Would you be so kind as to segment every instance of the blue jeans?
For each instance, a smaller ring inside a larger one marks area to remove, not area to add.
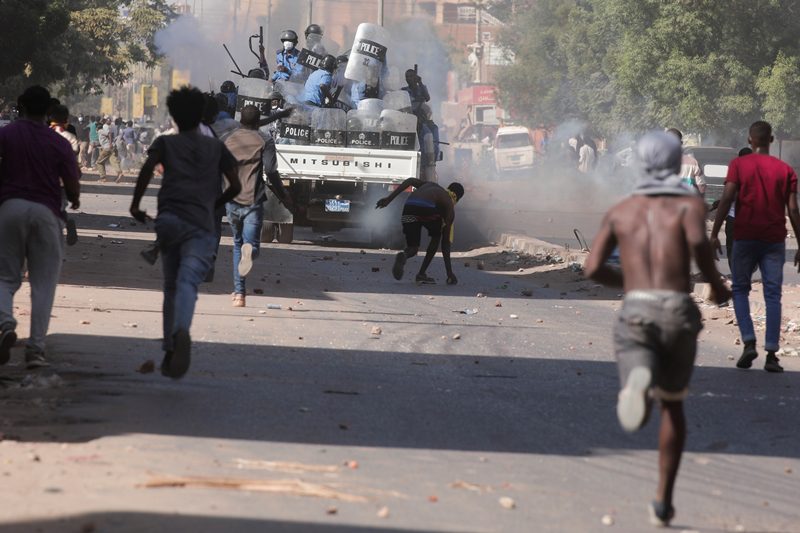
[[[164,277],[163,324],[163,350],[168,351],[172,350],[173,335],[180,330],[189,331],[191,324],[197,298],[198,288],[213,265],[213,258],[216,241],[215,234],[186,222],[177,216],[170,213],[161,213],[154,224],[161,253]]]
[[[735,240],[733,246],[732,279],[733,304],[743,343],[756,341],[753,323],[750,314],[749,298],[752,274],[757,265],[761,271],[764,296],[766,307],[766,318],[765,351],[775,351],[779,350],[779,341],[781,321],[781,301],[783,277],[783,269],[785,261],[785,242],[775,243],[752,240]]]
[[[238,266],[241,256],[241,248],[244,243],[252,244],[254,260],[258,255],[263,217],[263,204],[260,203],[254,206],[244,206],[235,202],[230,202],[226,205],[227,215],[233,234],[233,268],[234,294],[246,295],[245,279],[239,275]]]

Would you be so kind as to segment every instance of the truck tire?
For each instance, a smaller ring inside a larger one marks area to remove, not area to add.
[[[277,231],[277,239],[279,243],[284,244],[291,244],[293,241],[293,236],[294,224],[290,223],[286,223],[284,224],[275,224]]]

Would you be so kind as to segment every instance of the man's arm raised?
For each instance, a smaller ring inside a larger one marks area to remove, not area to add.
[[[399,194],[411,187],[415,187],[417,188],[424,184],[425,182],[416,178],[408,178],[403,182],[388,196],[377,201],[376,208],[384,208],[390,204]]]

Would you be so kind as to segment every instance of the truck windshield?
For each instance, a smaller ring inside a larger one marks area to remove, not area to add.
[[[517,148],[531,146],[531,141],[529,135],[526,133],[517,133],[513,134],[501,135],[497,137],[497,149]]]

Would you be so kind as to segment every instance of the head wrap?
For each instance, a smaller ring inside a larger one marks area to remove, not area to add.
[[[635,163],[639,177],[637,187],[633,194],[652,195],[695,195],[696,191],[682,183],[680,175],[681,164],[683,155],[680,141],[673,135],[663,132],[656,131],[646,134],[638,143],[635,150]]]

